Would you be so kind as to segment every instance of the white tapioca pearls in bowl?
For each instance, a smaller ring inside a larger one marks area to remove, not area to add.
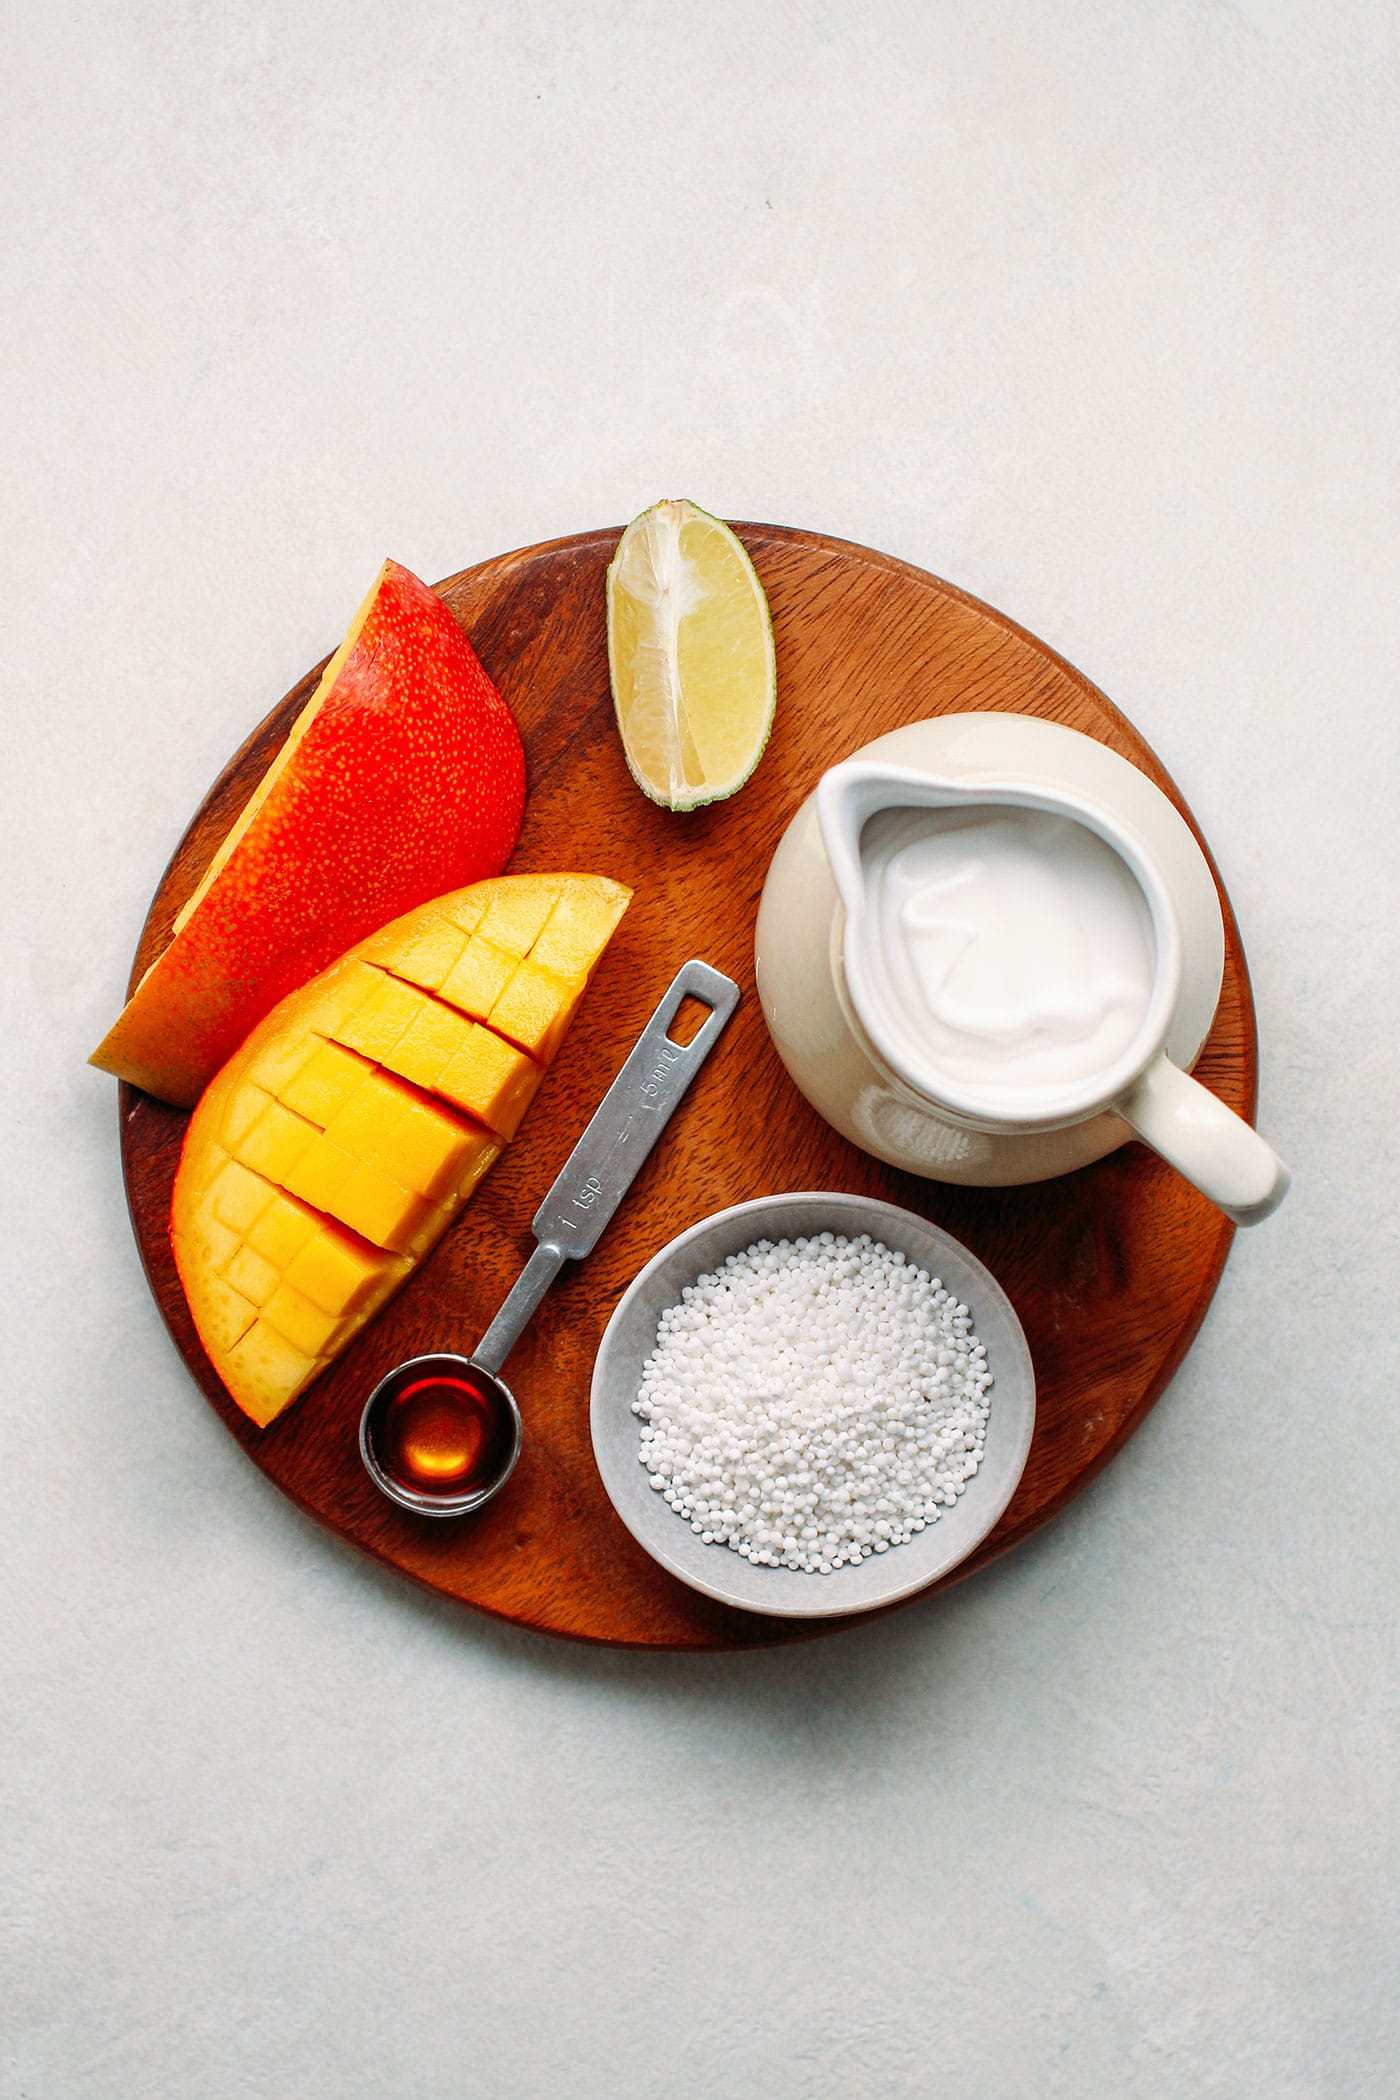
[[[827,1575],[905,1543],[954,1505],[983,1458],[992,1375],[968,1309],[933,1276],[881,1241],[826,1231],[790,1240],[758,1240],[682,1289],[679,1302],[663,1310],[632,1411],[641,1418],[640,1459],[652,1487],[706,1545],[723,1544],[754,1565]]]

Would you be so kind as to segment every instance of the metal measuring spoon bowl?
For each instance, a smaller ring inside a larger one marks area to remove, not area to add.
[[[413,1513],[437,1517],[460,1516],[481,1508],[507,1483],[520,1455],[523,1423],[516,1400],[502,1380],[474,1360],[451,1353],[433,1353],[407,1360],[388,1373],[374,1388],[361,1415],[359,1449],[370,1478],[389,1499]]]
[[[582,1259],[590,1253],[740,1000],[735,981],[696,958],[678,971],[532,1221],[536,1247],[471,1358],[447,1353],[415,1357],[386,1374],[369,1396],[360,1423],[360,1451],[369,1476],[385,1495],[405,1509],[429,1516],[460,1516],[480,1508],[505,1484],[520,1454],[522,1431],[520,1409],[498,1372],[565,1261]],[[689,998],[711,1010],[689,1043],[678,1043],[667,1031]]]

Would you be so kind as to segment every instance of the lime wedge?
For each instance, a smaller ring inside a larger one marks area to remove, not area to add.
[[[762,586],[740,541],[725,524],[684,499],[659,502],[627,526],[606,577],[610,675],[619,728],[629,769],[648,797],[674,810],[686,810],[730,796],[750,777],[767,743],[775,710],[776,676],[771,619]]]

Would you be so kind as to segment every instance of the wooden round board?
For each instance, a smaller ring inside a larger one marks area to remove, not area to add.
[[[939,712],[992,708],[1039,714],[1093,735],[1133,761],[1183,807],[1174,785],[1132,726],[1083,676],[1010,620],[924,572],[859,546],[788,528],[738,526],[769,596],[776,634],[779,703],[772,741],[754,777],[733,800],[684,817],[653,807],[630,780],[614,726],[606,656],[603,579],[619,530],[597,531],[498,557],[439,586],[514,711],[526,743],[530,795],[512,870],[584,869],[629,882],[637,893],[519,1136],[418,1274],[327,1374],[264,1432],[233,1407],[199,1346],[173,1265],[168,1236],[170,1190],[187,1116],[124,1086],[120,1106],[124,1171],[134,1227],[154,1294],[185,1361],[228,1428],[272,1481],[330,1529],[432,1589],[540,1631],[624,1645],[698,1649],[774,1643],[851,1622],[789,1622],[741,1614],[695,1594],[653,1564],[614,1516],[593,1464],[589,1428],[589,1377],[599,1335],[628,1281],[667,1239],[718,1208],[765,1192],[828,1188],[869,1192],[927,1215],[967,1244],[1002,1281],[1025,1327],[1036,1366],[1040,1410],[1028,1465],[1008,1512],[960,1576],[1015,1545],[1067,1503],[1130,1435],[1167,1383],[1200,1324],[1225,1262],[1233,1227],[1177,1175],[1137,1143],[1070,1177],[1019,1189],[965,1191],[882,1165],[828,1128],[792,1086],[767,1036],[753,980],[753,920],[770,856],[790,817],[826,767],[882,731]],[[562,1275],[505,1367],[526,1419],[524,1454],[509,1487],[480,1516],[456,1523],[411,1517],[380,1498],[360,1467],[356,1430],[364,1396],[387,1368],[419,1351],[472,1348],[530,1250],[532,1214],[676,967],[696,954],[736,977],[744,992],[738,1013],[592,1257]],[[192,822],[152,903],[135,962],[138,975],[168,938],[173,919],[312,688],[320,667],[297,685],[236,753]],[[1253,1004],[1237,929],[1223,890],[1227,941],[1223,996],[1197,1075],[1239,1113],[1253,1117],[1257,1066]]]

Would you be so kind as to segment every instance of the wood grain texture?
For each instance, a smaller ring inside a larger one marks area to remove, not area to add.
[[[269,1478],[330,1529],[428,1587],[526,1626],[592,1641],[687,1650],[799,1639],[830,1627],[751,1617],[698,1597],[651,1563],[613,1514],[594,1469],[587,1419],[591,1364],[604,1324],[633,1274],[673,1235],[719,1207],[768,1192],[829,1187],[869,1192],[929,1216],[966,1243],[999,1277],[1023,1321],[1036,1365],[1040,1415],[1026,1472],[1004,1519],[959,1576],[1009,1549],[1063,1507],[1132,1433],[1170,1378],[1200,1324],[1224,1264],[1233,1229],[1204,1199],[1137,1143],[1080,1173],[1020,1190],[962,1190],[908,1176],[862,1153],[824,1124],[792,1087],[767,1037],[753,982],[752,925],[769,858],[791,815],[826,767],[878,733],[933,714],[986,707],[1036,713],[1091,734],[1137,764],[1183,808],[1172,781],[1126,720],[1086,679],[1014,623],[922,571],[860,547],[783,527],[739,525],[774,611],[780,699],[772,742],[753,780],[730,802],[680,818],[647,803],[629,778],[612,721],[602,591],[618,528],[524,549],[463,572],[440,587],[520,721],[529,763],[528,811],[511,871],[583,868],[635,885],[637,895],[520,1135],[419,1273],[353,1347],[285,1416],[260,1433],[231,1404],[196,1339],[169,1252],[168,1203],[186,1116],[123,1086],[120,1107],[123,1160],[133,1225],[155,1296],[184,1360],[225,1424]],[[355,1441],[362,1399],[387,1368],[415,1352],[472,1348],[532,1245],[528,1221],[677,965],[695,953],[738,978],[745,996],[728,1032],[590,1260],[563,1274],[505,1368],[527,1423],[523,1458],[507,1490],[479,1517],[456,1524],[409,1517],[381,1499],[361,1470]],[[151,907],[132,975],[143,970],[319,675],[319,665],[273,711],[228,764],[176,852]],[[1224,892],[1227,951],[1221,1006],[1196,1072],[1232,1109],[1253,1118],[1257,1067],[1253,1006],[1238,932]]]

